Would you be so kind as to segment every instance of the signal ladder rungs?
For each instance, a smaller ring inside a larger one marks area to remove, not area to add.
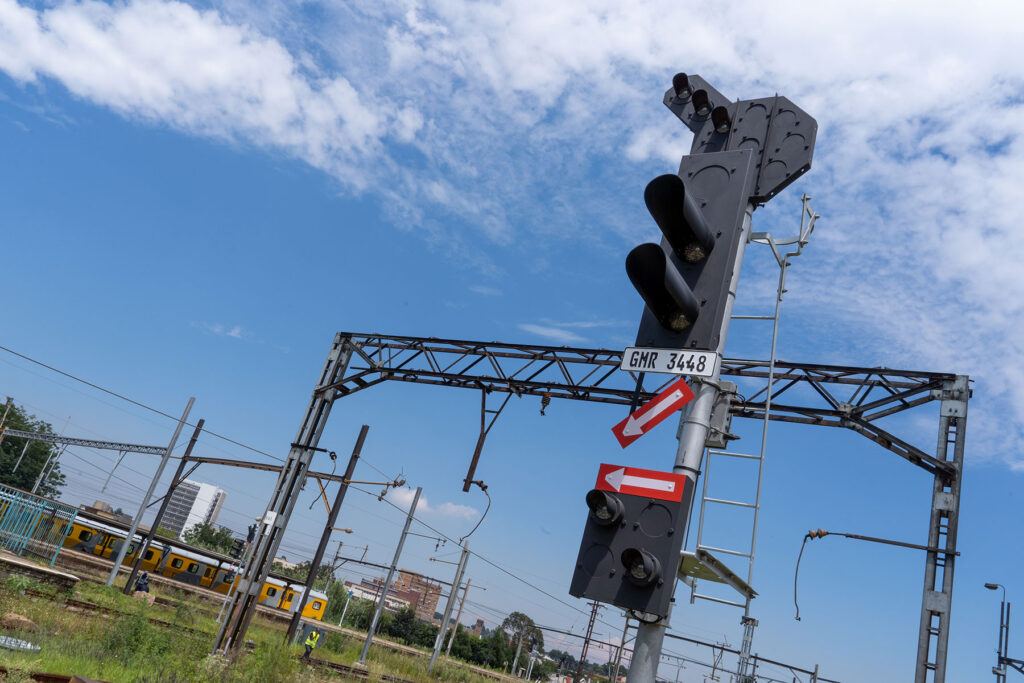
[[[761,459],[759,455],[755,455],[714,449],[709,449],[709,452],[714,455],[722,455],[730,457],[759,460]]]

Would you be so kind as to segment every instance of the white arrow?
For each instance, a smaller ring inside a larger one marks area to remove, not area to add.
[[[665,411],[669,406],[683,398],[683,393],[681,389],[676,389],[643,415],[636,419],[630,415],[623,429],[623,436],[635,436],[643,434],[643,427],[649,422],[661,413]]]
[[[628,486],[668,492],[673,492],[675,488],[675,482],[666,480],[648,478],[630,475],[625,475],[625,467],[611,472],[609,472],[605,477],[606,482],[618,493],[623,485]]]

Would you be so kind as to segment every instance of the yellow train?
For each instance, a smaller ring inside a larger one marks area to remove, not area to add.
[[[171,543],[161,540],[150,545],[140,563],[140,569],[192,585],[203,587],[226,594],[237,581],[234,560],[225,556],[181,543]],[[116,557],[128,531],[80,513],[64,541],[64,547],[106,558]],[[301,582],[271,576],[264,582],[259,597],[259,604],[288,611],[303,586]],[[327,595],[319,591],[312,590],[302,613],[308,619],[322,620],[327,605]],[[129,545],[122,564],[132,563],[142,538],[136,535],[136,540]]]

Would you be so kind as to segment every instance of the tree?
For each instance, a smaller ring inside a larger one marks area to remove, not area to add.
[[[60,450],[57,446],[41,441],[29,441],[26,449],[26,439],[8,436],[0,444],[0,483],[30,492],[45,464],[49,461],[48,470],[36,491],[37,495],[44,497],[56,497],[66,482],[57,460]],[[23,407],[12,403],[2,426],[12,429],[43,434],[53,434],[51,425],[27,413]],[[24,456],[16,472],[12,471],[24,450]],[[5,408],[0,408],[1,417]]]
[[[519,612],[512,612],[501,624],[500,630],[508,634],[516,645],[516,649],[512,664],[512,671],[514,676],[520,652],[524,643],[529,647],[543,647],[543,635],[532,619],[523,613]]]
[[[226,555],[232,549],[234,540],[231,530],[224,527],[216,530],[212,525],[205,523],[200,523],[191,527],[183,533],[181,537],[184,542],[209,549]]]
[[[376,605],[374,601],[353,597],[345,618],[345,625],[351,628],[362,629],[367,629],[372,618]]]
[[[416,622],[415,610],[410,606],[406,606],[395,613],[386,632],[382,628],[382,633],[389,636],[400,639],[409,644],[413,644],[415,633],[415,620]]]

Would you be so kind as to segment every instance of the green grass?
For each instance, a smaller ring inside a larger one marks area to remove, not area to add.
[[[122,612],[113,616],[94,610],[73,610],[60,604],[61,595],[51,586],[14,576],[0,585],[0,613],[13,612],[28,617],[39,627],[35,633],[5,633],[42,647],[37,654],[0,649],[0,665],[9,669],[5,683],[27,680],[27,672],[44,672],[80,676],[118,683],[299,683],[344,680],[337,672],[310,667],[297,660],[304,649],[298,645],[287,647],[282,644],[284,625],[256,614],[246,636],[256,647],[229,657],[209,655],[218,626],[215,606],[180,591],[160,590],[166,598],[181,595],[172,606],[149,605],[121,593],[119,589],[82,581],[69,596]],[[488,680],[457,664],[439,662],[433,676],[426,674],[427,655],[418,657],[373,647],[367,662],[371,680],[378,680],[382,673],[421,683],[440,681],[476,683]],[[313,657],[352,666],[361,652],[362,640],[330,632],[325,634]],[[27,588],[46,593],[46,597],[35,597],[21,593]]]

